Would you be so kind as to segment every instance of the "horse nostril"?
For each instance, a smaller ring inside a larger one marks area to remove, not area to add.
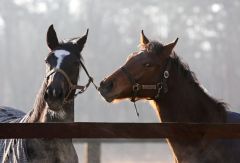
[[[44,99],[47,100],[50,98],[51,99],[55,99],[62,98],[63,97],[63,93],[62,89],[58,88],[60,89],[52,88],[51,86],[47,88],[46,91],[44,95]]]
[[[113,82],[112,81],[108,81],[110,82],[106,82],[104,85],[106,86],[104,86],[107,91],[108,91],[112,90],[113,86]]]
[[[62,89],[59,89],[57,96],[57,98],[63,98],[63,93]]]
[[[103,87],[104,85],[104,81],[101,81],[100,83],[100,87]]]
[[[44,100],[48,100],[49,99],[50,91],[50,87],[48,87],[45,92],[44,95]]]
[[[58,88],[60,89],[53,89],[52,94],[53,98],[59,99],[57,98],[62,98],[63,95],[62,90],[63,89]]]

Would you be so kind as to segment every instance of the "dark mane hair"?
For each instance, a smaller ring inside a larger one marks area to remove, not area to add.
[[[226,116],[226,110],[229,110],[228,104],[216,99],[208,94],[204,87],[200,84],[194,72],[191,71],[188,65],[189,64],[184,63],[178,55],[173,51],[171,55],[170,56],[171,64],[172,68],[173,66],[176,68],[177,74],[179,74],[184,78],[189,81],[190,84],[197,90],[199,90],[200,94],[201,94],[206,97],[213,103],[218,107],[216,107],[218,114],[219,112],[221,117],[222,116],[225,120]],[[164,46],[162,43],[155,41],[151,41],[144,47],[144,50],[146,50],[151,53],[159,54],[161,53]]]
[[[196,87],[200,89],[203,93],[217,103],[217,104],[222,106],[222,108],[227,109],[228,109],[228,104],[226,104],[226,103],[216,99],[209,95],[206,90],[199,82],[197,78],[195,73],[192,71],[190,69],[189,65],[183,62],[179,56],[174,52],[173,53],[173,57],[172,55],[171,59],[174,65],[175,64],[178,68],[178,72],[192,84]]]
[[[140,45],[141,49],[143,49],[149,52],[157,54],[158,53],[160,53],[164,46],[163,44],[157,41],[151,41],[147,44],[142,44]]]

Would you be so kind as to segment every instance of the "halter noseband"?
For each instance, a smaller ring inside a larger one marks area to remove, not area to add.
[[[168,59],[168,63],[167,61],[165,72],[164,70],[162,77],[161,76],[160,81],[155,84],[149,85],[141,84],[136,81],[132,76],[130,72],[125,68],[127,67],[121,67],[121,71],[125,74],[132,85],[132,93],[131,102],[133,102],[136,110],[137,115],[139,116],[139,114],[137,110],[135,102],[137,101],[136,97],[137,97],[139,91],[144,90],[156,90],[156,95],[153,97],[151,97],[147,100],[158,99],[159,99],[161,95],[163,89],[163,93],[167,93],[168,91],[167,80],[169,77],[169,73],[171,65],[171,59]]]
[[[89,74],[85,66],[80,59],[80,63],[88,77],[89,78],[87,84],[83,86],[82,85],[74,84],[72,82],[69,77],[65,72],[65,71],[59,68],[54,68],[49,72],[47,74],[45,78],[48,80],[49,77],[54,74],[58,72],[59,73],[63,75],[67,82],[69,87],[69,89],[68,93],[64,98],[63,104],[66,104],[72,102],[76,96],[86,91],[87,88],[89,87],[90,83],[93,83],[94,86],[98,91],[98,88],[94,82],[93,81],[93,79]],[[73,99],[69,99],[70,95],[71,94],[73,90],[79,90],[75,95],[74,93],[74,97]]]

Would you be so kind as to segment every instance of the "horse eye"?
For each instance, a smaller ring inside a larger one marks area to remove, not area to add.
[[[152,66],[148,63],[146,63],[145,62],[144,67],[150,67]]]

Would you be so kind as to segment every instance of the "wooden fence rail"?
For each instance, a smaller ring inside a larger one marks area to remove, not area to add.
[[[198,139],[203,137],[209,139],[223,138],[240,139],[240,124],[209,124],[187,123],[110,123],[88,122],[77,122],[75,123],[0,123],[0,138],[70,138],[93,139],[110,139],[108,138],[117,139],[151,139],[168,138],[191,139]]]

